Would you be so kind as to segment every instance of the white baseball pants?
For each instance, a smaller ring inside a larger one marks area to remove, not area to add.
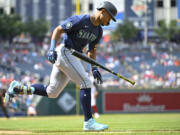
[[[49,98],[56,98],[61,92],[67,84],[68,83],[70,79],[77,84],[80,88],[80,89],[87,88],[91,88],[91,82],[88,76],[88,74],[85,70],[83,66],[80,61],[76,57],[72,55],[69,49],[65,48],[63,44],[61,44],[56,48],[57,54],[57,59],[53,67],[50,78],[50,83],[48,87],[47,88],[47,93]]]

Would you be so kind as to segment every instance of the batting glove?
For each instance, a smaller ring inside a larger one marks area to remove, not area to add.
[[[98,67],[93,66],[92,69],[92,73],[94,77],[94,79],[98,80],[97,81],[97,84],[102,84],[103,82],[102,77],[100,73],[97,68]]]
[[[48,60],[53,64],[54,64],[57,58],[57,52],[54,50],[49,50],[47,56],[48,54]]]

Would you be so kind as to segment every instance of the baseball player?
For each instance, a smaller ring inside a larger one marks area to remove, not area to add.
[[[94,112],[94,116],[95,118],[99,118],[100,116],[98,112],[98,109],[96,104],[96,100],[98,95],[98,90],[97,92],[98,87],[95,81],[93,81],[93,83],[91,87],[91,106]]]
[[[3,101],[3,96],[5,92],[5,90],[4,89],[0,89],[0,105],[2,109],[2,111],[3,111],[5,116],[7,117],[5,118],[9,118],[8,112],[6,108],[6,106]]]
[[[82,49],[88,44],[88,57],[96,59],[96,46],[102,36],[102,30],[101,26],[108,25],[111,19],[115,21],[115,17],[117,13],[117,9],[111,2],[105,1],[97,8],[97,12],[92,15],[78,15],[72,16],[68,18],[60,25],[55,28],[52,35],[50,48],[48,54],[48,59],[53,65],[53,66],[50,78],[50,85],[46,86],[42,84],[34,84],[30,86],[23,85],[19,82],[15,81],[11,82],[10,86],[6,95],[5,101],[8,101],[9,97],[13,96],[16,94],[35,94],[43,96],[46,96],[50,98],[56,98],[61,92],[68,83],[70,79],[77,84],[80,88],[80,102],[81,102],[84,115],[84,127],[83,127],[85,131],[99,131],[107,129],[108,127],[107,125],[98,123],[93,119],[91,111],[91,82],[83,66],[79,60],[74,56],[72,54],[70,50],[72,48],[82,53]],[[99,72],[97,67],[92,66],[92,73],[94,77],[98,83],[103,83],[102,78]],[[57,41],[64,32],[63,42],[57,47],[56,46]]]

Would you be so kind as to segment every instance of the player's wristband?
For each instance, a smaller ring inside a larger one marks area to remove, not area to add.
[[[54,39],[51,40],[50,50],[54,50],[56,46],[56,40]]]

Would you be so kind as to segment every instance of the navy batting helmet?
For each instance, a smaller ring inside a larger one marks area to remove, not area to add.
[[[104,9],[108,10],[106,11],[112,16],[110,17],[114,20],[113,21],[117,22],[116,21],[115,17],[117,13],[117,9],[116,8],[111,2],[105,1],[99,5],[97,9],[99,10]]]

